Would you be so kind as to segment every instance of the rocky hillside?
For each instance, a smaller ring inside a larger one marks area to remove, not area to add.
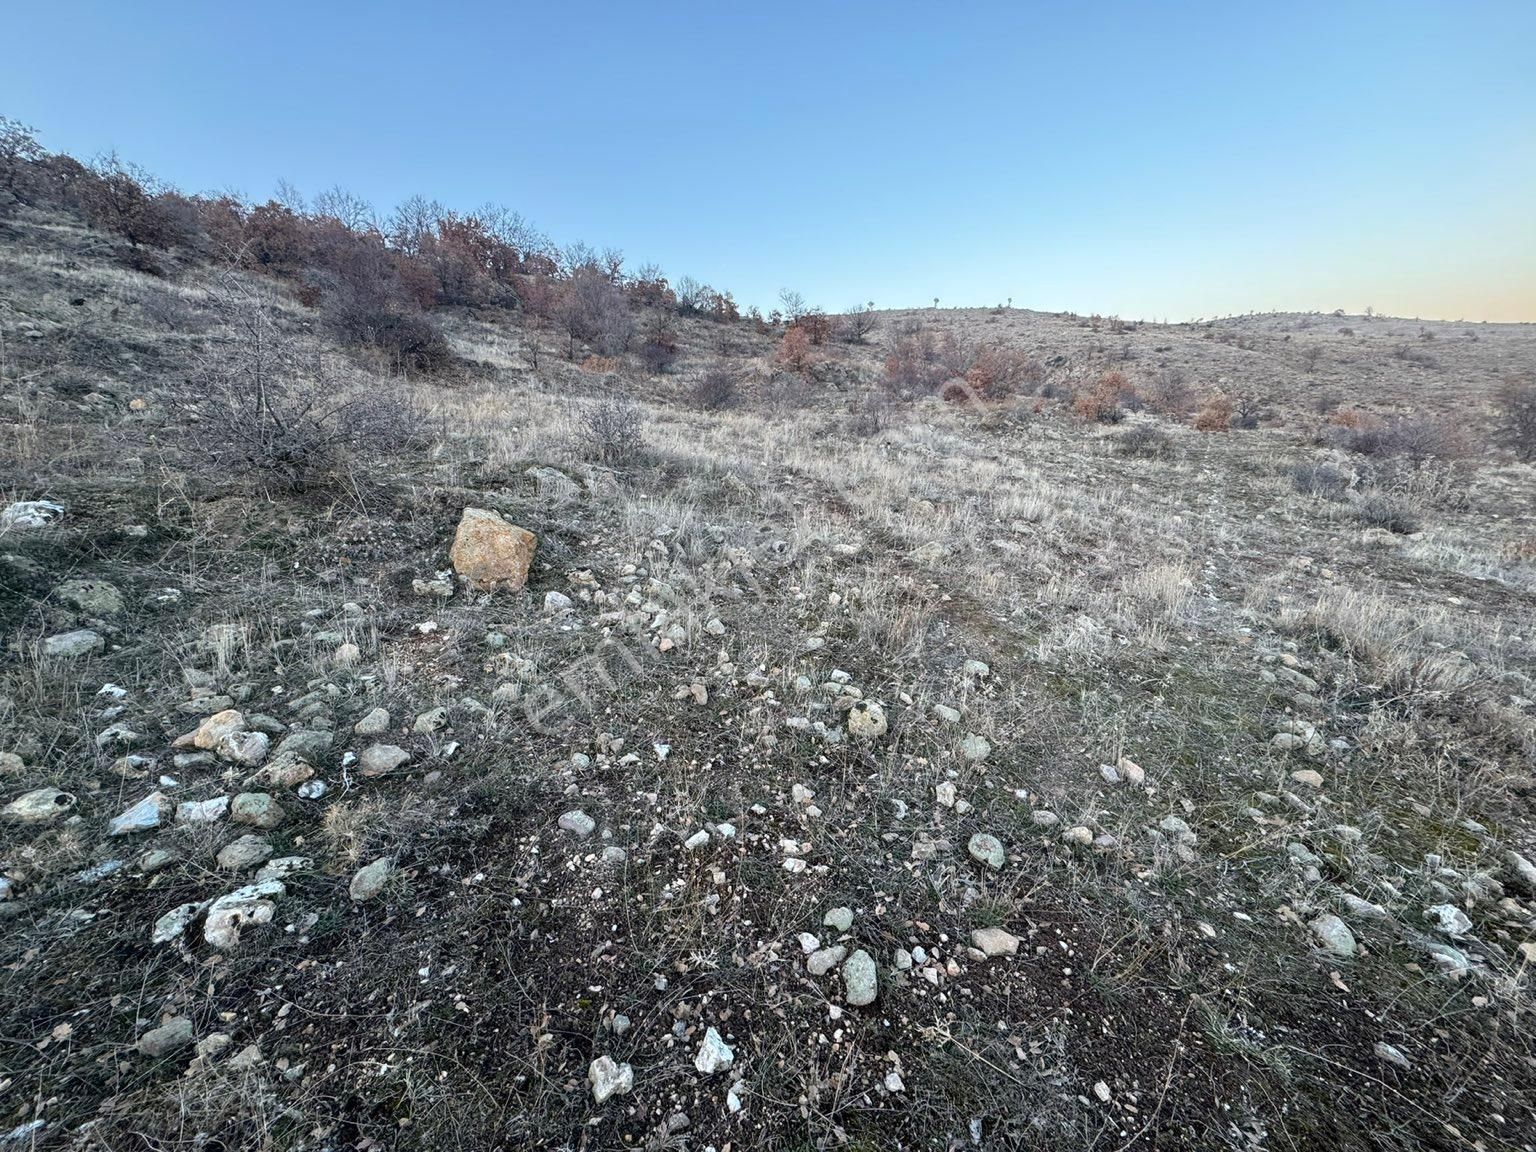
[[[632,353],[554,344],[527,312],[446,307],[437,314],[450,360],[429,370],[338,343],[298,286],[191,257],[133,269],[128,245],[66,216],[22,209],[0,226],[0,629],[0,1148],[156,1149],[1530,1148],[1536,1125],[1536,470],[1504,447],[1495,389],[1533,364],[1533,329],[1312,315],[1164,326],[1003,310],[874,315],[870,332],[797,344],[785,328],[681,315],[669,321],[677,355],[652,371]],[[308,431],[307,455],[273,434],[273,420]]]

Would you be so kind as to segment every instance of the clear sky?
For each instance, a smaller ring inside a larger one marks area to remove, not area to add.
[[[561,242],[580,239],[705,280],[766,308],[785,285],[824,307],[999,303],[1173,320],[1257,310],[1364,310],[1425,317],[1536,321],[1536,0],[1506,2],[1156,3],[779,2],[347,2],[13,2],[4,8],[0,112],[37,126],[45,146],[84,157],[112,147],[188,191],[230,188],[264,199],[283,177],[308,194],[337,183],[385,208],[418,191],[464,209],[491,198],[516,208]]]

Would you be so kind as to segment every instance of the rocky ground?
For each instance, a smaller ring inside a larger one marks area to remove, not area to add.
[[[21,217],[0,242],[7,500],[0,525],[0,1053],[0,1148],[1477,1148],[1536,1145],[1536,1049],[1530,1032],[1536,927],[1536,474],[1479,436],[1469,457],[1380,462],[1320,441],[1315,379],[1381,411],[1455,410],[1477,428],[1497,379],[1533,359],[1531,329],[1321,316],[1138,327],[1028,313],[929,313],[925,325],[987,328],[1065,367],[1115,362],[1136,379],[1177,367],[1209,386],[1262,388],[1271,410],[1257,429],[1208,435],[1150,413],[1104,428],[1041,396],[993,408],[874,396],[885,339],[914,318],[891,313],[865,346],[833,348],[795,380],[773,370],[775,337],[694,321],[673,376],[530,361],[506,318],[457,317],[460,374],[409,385],[418,437],[296,495],[210,472],[184,448],[219,431],[190,367],[220,334],[205,274],[184,268],[168,282],[121,270],[103,239],[55,221]],[[620,459],[593,450],[590,403],[619,389],[640,398],[640,426]],[[684,403],[693,374],[723,353],[750,383],[738,407],[702,413]],[[317,341],[297,303],[281,313],[295,340]],[[1378,523],[1380,499],[1411,518]]]

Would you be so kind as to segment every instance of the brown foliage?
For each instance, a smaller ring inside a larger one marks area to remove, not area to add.
[[[1229,429],[1233,413],[1232,401],[1223,394],[1215,394],[1207,400],[1205,404],[1195,416],[1193,426],[1197,431],[1208,432],[1225,431]]]
[[[803,373],[815,361],[815,354],[812,350],[810,336],[805,327],[795,326],[786,331],[776,355],[776,359],[779,364],[796,373]]]
[[[1135,401],[1135,392],[1124,373],[1117,370],[1111,370],[1102,374],[1093,387],[1077,394],[1073,402],[1073,409],[1078,418],[1086,422],[1101,423],[1118,423],[1124,419],[1126,406]]]
[[[975,395],[988,400],[1002,400],[1031,390],[1040,383],[1043,374],[1040,364],[1021,349],[989,345],[980,349],[965,376],[966,383]]]

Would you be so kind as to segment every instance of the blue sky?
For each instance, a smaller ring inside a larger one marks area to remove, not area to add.
[[[418,191],[465,209],[492,199],[519,210],[560,241],[583,239],[712,283],[765,308],[785,285],[824,307],[999,303],[1173,320],[1257,310],[1340,309],[1456,319],[1536,319],[1536,1],[1502,3],[842,3],[760,5],[597,3],[73,3],[10,6],[0,111],[37,126],[46,146],[83,157],[111,147],[189,191],[231,188],[264,199],[283,177],[309,194],[337,183],[385,208]]]

